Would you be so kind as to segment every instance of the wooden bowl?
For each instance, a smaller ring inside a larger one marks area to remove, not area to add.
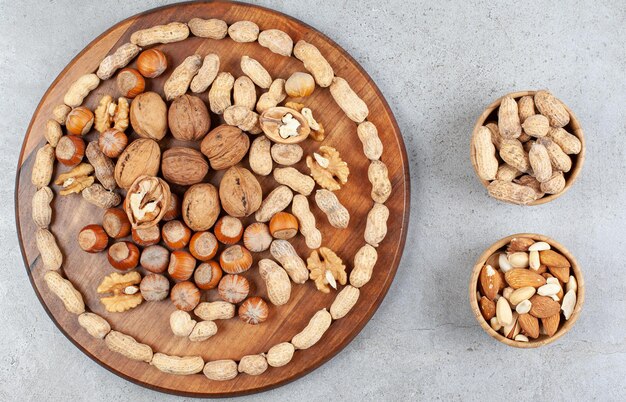
[[[570,115],[570,122],[563,128],[570,133],[578,137],[581,142],[581,150],[579,154],[575,155],[569,155],[572,159],[572,169],[568,172],[564,174],[566,182],[564,189],[559,194],[547,194],[543,197],[532,202],[526,205],[540,205],[551,201],[561,196],[570,188],[577,178],[582,168],[585,158],[585,152],[586,148],[584,134],[578,119],[574,113],[569,109],[567,105],[563,104]],[[480,127],[491,121],[497,121],[497,111],[503,98],[510,96],[517,100],[522,97],[529,95],[534,96],[537,91],[522,91],[511,93],[500,98],[488,106],[484,112],[478,118],[472,132],[472,139]],[[470,153],[472,165],[478,178],[486,188],[490,182],[479,177],[475,158],[475,152],[472,146],[470,146]]]
[[[504,238],[491,245],[479,258],[473,269],[470,280],[469,291],[470,304],[473,312],[477,320],[485,331],[492,337],[506,345],[521,348],[535,348],[546,345],[560,338],[571,329],[579,317],[585,297],[585,286],[584,281],[580,267],[577,261],[570,251],[561,244],[554,240],[546,236],[532,233],[519,233]],[[561,320],[561,325],[555,334],[551,338],[545,335],[541,335],[536,339],[529,339],[529,342],[522,342],[509,339],[492,329],[489,322],[484,319],[479,307],[477,295],[479,276],[481,270],[489,257],[508,244],[512,239],[517,237],[529,237],[536,241],[540,241],[547,242],[554,250],[559,252],[569,260],[571,264],[571,269],[570,274],[576,278],[577,284],[577,301],[573,312],[569,320],[565,321]]]

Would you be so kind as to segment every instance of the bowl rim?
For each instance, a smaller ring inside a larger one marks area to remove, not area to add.
[[[566,182],[564,189],[560,193],[547,195],[530,203],[524,205],[520,204],[514,204],[512,205],[532,206],[544,204],[556,199],[566,193],[576,180],[581,172],[585,159],[586,144],[583,130],[577,117],[567,105],[561,101],[561,102],[570,115],[570,123],[571,133],[581,140],[581,152],[573,157],[573,167]],[[472,145],[474,137],[481,126],[483,126],[487,119],[495,109],[499,107],[504,98],[510,96],[515,99],[525,96],[533,96],[539,91],[531,90],[526,90],[509,93],[497,99],[488,106],[478,118],[473,128],[470,145],[470,157],[473,168],[479,181],[487,188],[490,182],[486,180],[481,179],[478,173],[475,157],[475,151]],[[506,201],[497,200],[502,202]]]
[[[470,306],[476,319],[484,330],[493,338],[509,346],[526,349],[540,347],[552,343],[567,333],[573,326],[579,317],[585,298],[585,284],[581,269],[576,259],[567,248],[555,240],[547,236],[534,233],[518,233],[502,238],[494,243],[481,254],[473,268],[469,284],[469,296]],[[552,337],[541,337],[536,340],[530,339],[529,342],[522,342],[513,340],[506,337],[492,329],[489,323],[483,317],[478,304],[477,291],[480,271],[489,257],[516,237],[529,237],[536,241],[543,241],[548,243],[554,249],[566,257],[571,262],[571,270],[570,274],[575,276],[577,283],[577,300],[571,318],[565,322]]]

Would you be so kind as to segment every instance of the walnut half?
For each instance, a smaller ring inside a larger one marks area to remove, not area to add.
[[[326,247],[321,247],[318,254],[317,250],[312,251],[307,261],[307,267],[310,272],[310,279],[314,280],[317,288],[324,293],[330,293],[329,285],[337,290],[337,282],[342,285],[347,284],[347,275],[345,271],[346,268],[341,259],[330,249]],[[320,260],[320,254],[322,258]]]
[[[143,299],[138,286],[141,281],[141,276],[139,272],[135,271],[123,275],[115,272],[105,277],[97,288],[97,293],[102,294],[113,294],[112,296],[104,297],[100,299],[106,310],[110,312],[123,312],[136,307],[142,303]]]
[[[335,191],[340,189],[342,185],[346,184],[350,172],[346,162],[342,160],[337,150],[328,146],[321,146],[318,153],[314,153],[312,157],[307,155],[306,162],[311,172],[311,175],[314,179],[321,187],[331,191]]]
[[[127,99],[122,97],[118,98],[118,102],[116,104],[110,95],[104,95],[100,100],[98,105],[94,112],[95,117],[94,124],[94,128],[101,133],[110,128],[113,123],[115,129],[121,132],[125,131],[129,124],[129,104]]]

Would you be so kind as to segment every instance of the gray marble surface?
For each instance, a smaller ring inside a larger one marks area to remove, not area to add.
[[[408,399],[481,400],[623,400],[626,389],[626,318],[624,252],[626,245],[625,213],[626,136],[626,9],[621,1],[520,2],[516,1],[301,1],[266,0],[259,3],[304,20],[338,42],[369,72],[389,102],[402,129],[411,165],[411,219],[406,249],[396,278],[380,309],[356,339],[344,351],[312,374],[278,389],[248,398],[252,400],[404,400]],[[138,12],[167,3],[163,1],[0,1],[0,164],[5,170],[0,176],[0,400],[172,400],[177,399],[135,385],[113,375],[80,352],[55,327],[38,302],[25,273],[16,237],[13,207],[15,167],[22,140],[33,111],[48,86],[71,58],[109,26]],[[574,110],[584,126],[588,145],[587,162],[577,183],[565,196],[545,206],[527,208],[509,206],[490,199],[474,175],[469,159],[469,135],[475,120],[489,102],[508,91],[548,87]],[[555,344],[536,350],[517,350],[503,346],[486,335],[473,318],[467,300],[467,283],[471,267],[482,250],[500,237],[523,231],[541,232],[563,242],[577,257],[585,272],[587,295],[583,313],[573,330]]]

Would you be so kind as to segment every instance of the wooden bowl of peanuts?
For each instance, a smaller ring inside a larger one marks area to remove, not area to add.
[[[571,329],[580,315],[585,296],[585,286],[580,266],[569,250],[555,240],[539,234],[522,233],[509,236],[498,241],[489,247],[479,258],[472,272],[469,289],[470,305],[475,316],[482,327],[490,336],[507,345],[522,348],[534,348],[549,344],[562,336]]]
[[[583,131],[577,118],[567,106],[546,90],[516,92],[506,95],[492,103],[478,118],[473,130],[470,149],[471,161],[477,175],[491,196],[502,201],[520,205],[540,205],[556,199],[567,191],[575,181],[581,171],[585,157],[585,143]]]

